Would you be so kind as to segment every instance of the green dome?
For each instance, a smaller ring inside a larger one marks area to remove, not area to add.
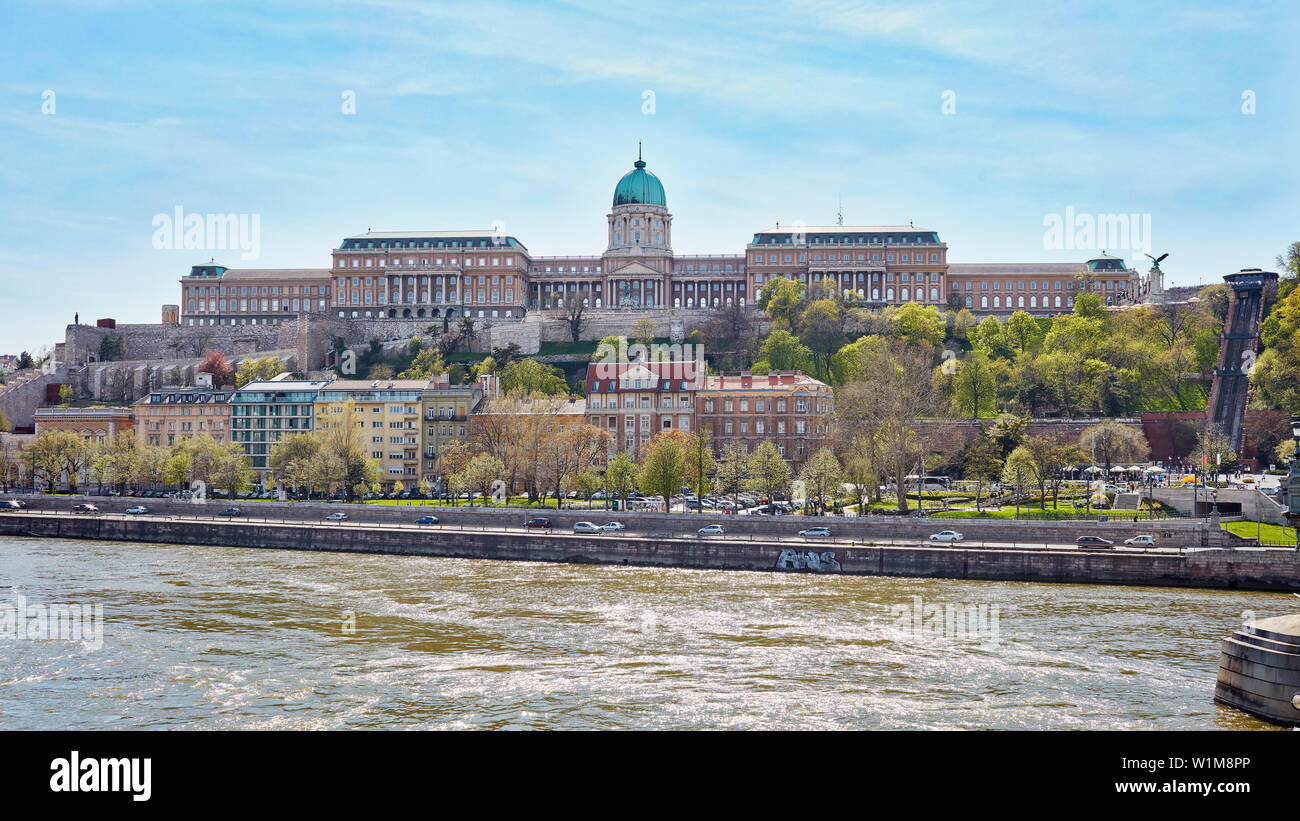
[[[622,177],[616,187],[613,199],[613,206],[633,204],[646,204],[666,207],[666,200],[663,186],[654,174],[645,170],[646,163],[639,159],[635,162],[635,168]]]

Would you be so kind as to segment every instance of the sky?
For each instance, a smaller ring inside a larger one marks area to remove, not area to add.
[[[1106,249],[1146,271],[1144,252],[1163,254],[1167,285],[1210,283],[1244,266],[1276,270],[1276,258],[1300,234],[1298,6],[1282,1],[1228,9],[1217,3],[865,2],[798,0],[783,3],[455,2],[22,2],[6,1],[0,45],[0,354],[56,343],[73,318],[158,323],[162,303],[179,303],[179,276],[211,258],[230,267],[325,267],[343,237],[366,231],[488,229],[499,221],[535,255],[601,253],[614,185],[636,160],[637,144],[665,186],[677,253],[741,253],[754,233],[777,224],[832,225],[841,209],[846,225],[915,225],[939,232],[953,262],[1075,262]],[[260,227],[256,260],[234,249],[158,248],[156,217],[182,213],[243,215]],[[1141,237],[1124,248],[1062,248],[1047,235],[1051,218],[1135,214]]]

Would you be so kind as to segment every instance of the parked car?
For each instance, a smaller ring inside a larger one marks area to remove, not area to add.
[[[1140,535],[1124,540],[1125,545],[1133,546],[1150,547],[1156,544],[1155,538],[1150,535]]]
[[[945,530],[930,535],[929,540],[937,542],[959,542],[964,540],[964,536],[959,532],[952,530]]]
[[[819,526],[799,531],[798,535],[802,537],[831,537],[831,530],[827,527]]]
[[[700,535],[723,535],[727,532],[723,526],[716,524],[712,524],[699,528],[697,532]]]
[[[75,514],[97,514],[101,512],[95,504],[76,504],[71,511]]]
[[[218,515],[230,517],[236,517],[241,515],[240,509],[236,507],[230,507],[219,512]]]
[[[428,515],[416,519],[414,523],[418,525],[435,525],[439,524],[439,520],[436,516]]]
[[[547,518],[538,517],[527,520],[524,524],[524,528],[543,529],[548,529],[552,528],[551,521]]]
[[[599,534],[604,532],[601,527],[591,522],[584,521],[580,521],[573,524],[573,533]]]
[[[608,532],[618,532],[625,531],[625,526],[620,522],[612,521],[601,525],[601,530]]]
[[[336,512],[323,517],[327,521],[342,522],[348,518],[347,514],[342,512]]]
[[[135,505],[125,510],[125,514],[136,515],[141,515],[149,513],[149,511],[147,507],[140,505]]]
[[[1113,547],[1114,542],[1098,536],[1092,535],[1086,535],[1076,538],[1075,544],[1081,547],[1089,547],[1103,549]]]

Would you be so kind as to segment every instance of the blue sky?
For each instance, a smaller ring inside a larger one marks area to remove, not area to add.
[[[640,3],[373,2],[351,3],[7,3],[0,44],[0,354],[56,342],[73,316],[156,323],[161,303],[179,301],[177,277],[212,255],[231,267],[325,267],[341,237],[366,230],[488,228],[498,219],[535,254],[600,253],[613,186],[635,158],[637,141],[666,187],[677,252],[740,252],[755,231],[780,223],[832,224],[840,200],[848,224],[915,224],[939,231],[953,262],[1075,261],[1089,254],[1044,248],[1044,217],[1065,212],[1151,214],[1152,251],[1172,253],[1164,265],[1170,284],[1205,282],[1242,267],[1274,268],[1275,257],[1300,234],[1297,145],[1300,105],[1297,9],[1284,1],[1228,10],[1216,3],[984,4],[936,2]],[[261,222],[261,257],[248,263],[233,252],[154,249],[152,217],[180,206],[187,212],[258,214]],[[343,91],[355,91],[356,114],[341,113]],[[42,113],[44,91],[54,91],[55,113]],[[654,91],[654,114],[643,113],[644,91]],[[1246,90],[1253,91],[1255,114],[1242,113]],[[944,92],[951,91],[956,113],[943,113]]]

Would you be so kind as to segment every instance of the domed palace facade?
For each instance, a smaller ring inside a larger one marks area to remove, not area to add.
[[[588,308],[645,311],[753,306],[765,285],[778,276],[828,287],[869,308],[918,302],[940,308],[965,307],[977,314],[1009,315],[1015,309],[1045,315],[1070,311],[1077,288],[1097,288],[1110,306],[1140,301],[1147,293],[1144,281],[1118,258],[1102,256],[1084,263],[949,265],[948,248],[935,231],[911,225],[855,226],[777,226],[754,234],[742,253],[677,255],[672,248],[673,217],[661,182],[640,156],[617,183],[608,213],[605,251],[598,255],[534,256],[518,238],[497,230],[370,232],[347,237],[332,252],[331,268],[234,269],[211,262],[195,266],[181,280],[181,325],[238,325],[281,324],[303,314],[355,319],[461,319],[519,320],[532,311],[564,311],[577,301]]]

